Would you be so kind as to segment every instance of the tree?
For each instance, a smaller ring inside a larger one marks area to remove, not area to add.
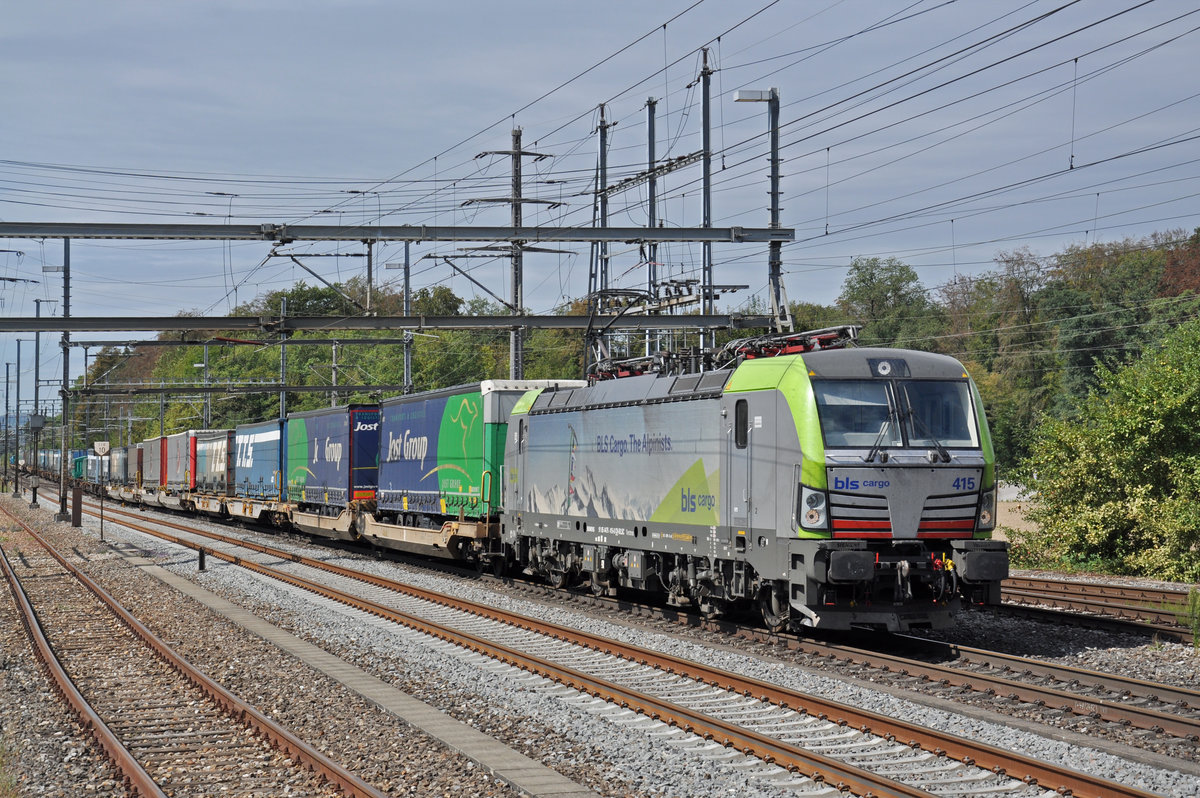
[[[836,326],[847,323],[847,313],[836,306],[830,306],[807,302],[793,302],[789,305],[795,331],[813,330]]]
[[[1165,253],[1166,261],[1158,288],[1160,296],[1176,296],[1185,292],[1200,293],[1200,228],[1196,228],[1189,238],[1183,229],[1152,237],[1158,245]]]
[[[1038,496],[1028,517],[1040,526],[1037,531],[1011,533],[1025,563],[1093,565],[1115,572],[1190,581],[1200,578],[1200,424],[1200,357],[1200,321],[1191,321],[1177,328],[1130,365],[1116,370],[1101,366],[1096,390],[1080,401],[1069,419],[1050,419],[1040,428],[1028,459],[1022,465],[1019,478]]]
[[[945,328],[942,310],[929,298],[914,269],[895,258],[883,259],[873,257],[854,259],[837,301],[839,308],[863,328],[859,338],[864,345],[905,347],[932,350],[935,337]]]

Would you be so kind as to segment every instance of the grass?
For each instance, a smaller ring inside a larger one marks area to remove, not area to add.
[[[1200,650],[1200,589],[1192,588],[1189,592],[1186,608],[1179,616],[1180,622],[1191,630],[1193,637],[1193,647]]]
[[[15,767],[15,754],[9,746],[7,740],[0,740],[0,798],[16,798],[19,794],[17,788],[17,779],[14,771]]]

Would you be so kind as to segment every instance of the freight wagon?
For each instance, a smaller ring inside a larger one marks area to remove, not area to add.
[[[504,444],[510,412],[527,390],[584,386],[584,381],[490,380],[426,393],[399,396],[382,401],[380,413],[378,493],[374,512],[362,514],[358,533],[379,547],[423,553],[443,557],[482,560],[489,556],[499,538],[500,473],[504,463]]]
[[[234,479],[226,503],[226,511],[233,517],[279,525],[287,522],[290,510],[284,490],[284,472],[286,465],[286,445],[285,422],[278,419],[265,422],[239,425],[234,432]]]
[[[195,510],[212,515],[223,515],[225,511],[225,497],[229,494],[234,478],[231,453],[234,430],[201,430],[194,432],[192,446],[194,450],[194,470],[192,493],[187,499]]]
[[[287,493],[292,506],[291,521],[296,527],[314,534],[348,540],[355,538],[355,522],[358,514],[373,509],[376,495],[379,449],[379,405],[353,404],[344,406],[289,414],[287,424]]]
[[[140,500],[147,505],[158,505],[161,492],[164,484],[164,468],[166,444],[166,437],[159,436],[148,439],[142,442],[141,446],[142,456],[142,468],[140,484]]]

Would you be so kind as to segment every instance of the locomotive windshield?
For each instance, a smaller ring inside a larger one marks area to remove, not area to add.
[[[979,444],[969,386],[965,381],[917,380],[813,380],[813,386],[826,446],[833,448],[886,448],[903,447],[918,448],[939,447],[978,448]]]

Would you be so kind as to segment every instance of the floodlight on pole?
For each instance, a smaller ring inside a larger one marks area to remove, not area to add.
[[[735,102],[768,102],[768,130],[770,145],[770,229],[780,229],[780,180],[779,125],[780,102],[778,89],[773,87],[768,90],[739,90],[735,92]],[[772,310],[775,320],[776,332],[794,331],[782,279],[781,241],[770,241],[768,261],[769,269],[769,280]]]

